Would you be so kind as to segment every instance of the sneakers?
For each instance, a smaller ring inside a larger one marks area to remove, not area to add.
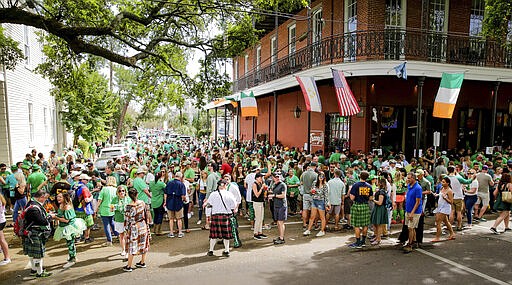
[[[124,272],[132,272],[133,270],[133,268],[126,266],[124,266],[123,269]]]
[[[201,219],[200,221],[199,219],[196,224],[199,225],[202,223]]]
[[[146,264],[144,263],[139,262],[135,264],[137,268],[146,268]]]
[[[230,255],[230,253],[226,251],[223,251],[222,256],[227,257],[231,256]]]
[[[376,246],[380,244],[380,241],[376,240],[372,241],[371,244],[372,246]]]
[[[405,254],[406,253],[411,253],[413,250],[412,245],[408,245],[403,248]]]
[[[207,256],[213,256],[213,254],[214,256],[213,251],[208,251],[207,254]]]
[[[104,243],[101,245],[104,247],[111,247],[113,245],[112,242],[108,242],[108,241]]]
[[[3,266],[8,264],[11,263],[11,259],[5,259],[1,261],[0,262],[0,266]]]
[[[260,238],[265,239],[269,238],[267,236],[263,234],[259,234]]]
[[[37,272],[35,276],[38,278],[45,278],[50,276],[54,273],[50,272],[44,271],[40,274],[37,274]]]
[[[256,240],[262,240],[262,238],[258,235],[254,235],[253,239],[254,238]]]
[[[278,238],[275,239],[273,243],[276,245],[283,244],[285,243],[285,240],[278,237]]]
[[[88,238],[86,238],[85,241],[86,245],[88,243],[92,243],[94,240],[94,238],[90,237]]]
[[[173,233],[172,232],[168,234],[167,237],[170,238],[174,238],[175,237]]]
[[[511,231],[512,231],[512,229],[510,228],[506,228],[505,227],[504,232]],[[0,263],[0,265],[1,265],[1,264]]]
[[[303,236],[307,236],[311,234],[311,231],[309,230],[307,230],[303,232]]]
[[[125,257],[127,255],[125,251],[122,251],[120,254],[120,256]]]
[[[68,261],[63,267],[63,269],[67,269],[71,267],[76,264],[76,259],[72,258],[74,259],[68,260]]]
[[[30,276],[36,276],[37,274],[37,270],[32,270],[31,268],[29,275]]]
[[[319,231],[316,235],[316,237],[321,237],[325,235],[325,231]]]
[[[96,231],[99,230],[99,226],[96,224],[94,224],[91,228],[92,231]]]
[[[362,249],[362,245],[361,242],[355,242],[353,243],[348,245],[349,248],[360,249]]]
[[[183,238],[184,237],[184,233],[179,233],[178,236],[178,238]]]
[[[342,227],[345,229],[349,230],[353,229],[353,226],[346,224]]]
[[[490,228],[491,232],[492,232],[497,235],[501,234],[497,231],[497,229],[492,227]]]

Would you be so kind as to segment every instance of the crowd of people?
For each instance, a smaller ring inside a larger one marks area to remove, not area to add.
[[[285,221],[290,217],[298,216],[302,219],[303,235],[321,237],[329,231],[354,230],[355,241],[348,246],[359,250],[368,245],[377,246],[390,235],[391,224],[403,224],[398,240],[407,254],[423,243],[423,228],[425,216],[435,216],[437,232],[432,242],[440,242],[444,224],[449,233],[447,240],[455,240],[457,231],[471,228],[473,224],[485,220],[484,214],[495,211],[500,213],[490,231],[501,234],[497,227],[503,222],[505,232],[509,231],[511,201],[507,192],[511,192],[512,149],[488,155],[463,149],[435,154],[429,149],[424,156],[407,160],[403,154],[392,152],[382,155],[337,149],[325,155],[322,151],[308,153],[301,149],[265,143],[226,141],[222,146],[206,140],[187,141],[135,142],[129,145],[129,155],[110,160],[101,172],[94,167],[94,157],[87,159],[79,149],[70,149],[59,158],[54,151],[46,158],[35,150],[8,170],[6,164],[0,164],[0,244],[4,257],[0,266],[11,263],[4,230],[11,226],[22,241],[23,251],[30,259],[31,275],[42,277],[51,276],[42,266],[46,243],[52,236],[55,241],[65,240],[69,256],[63,267],[68,269],[77,262],[76,242],[92,243],[91,230],[97,229],[100,220],[106,239],[102,246],[111,247],[115,239],[119,240],[120,254],[127,260],[123,270],[127,272],[146,267],[146,259],[152,235],[163,236],[162,224],[168,220],[169,226],[168,238],[183,238],[189,233],[192,220],[209,232],[210,245],[206,255],[213,256],[216,243],[224,244],[223,256],[230,257],[231,239],[235,248],[242,246],[237,219],[249,219],[254,240],[267,239],[262,230],[275,225],[279,231],[272,243],[279,246],[285,243]],[[270,212],[269,222],[265,224],[265,212]],[[12,221],[6,221],[6,213],[12,213]],[[140,262],[133,263],[135,255],[141,255]]]

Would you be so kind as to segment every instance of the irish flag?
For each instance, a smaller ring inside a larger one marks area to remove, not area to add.
[[[444,118],[451,119],[454,111],[460,90],[464,77],[464,73],[443,73],[440,85],[434,104],[433,117]]]
[[[298,81],[302,91],[304,98],[307,111],[318,112],[322,112],[322,108],[321,101],[317,87],[314,77],[302,77],[296,76],[297,81]]]
[[[244,117],[257,117],[258,115],[257,107],[257,103],[253,93],[252,91],[248,94],[243,93],[245,92],[241,92],[240,98],[241,110],[241,116]]]

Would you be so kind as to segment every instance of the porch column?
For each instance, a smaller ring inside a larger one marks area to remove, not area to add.
[[[494,146],[495,144],[495,136],[496,120],[497,104],[498,90],[500,85],[500,81],[496,81],[494,87],[493,102],[492,109],[492,113],[491,132],[491,142],[490,146]]]
[[[421,141],[422,118],[422,95],[425,78],[426,77],[422,76],[418,78],[418,93],[417,114],[417,124],[415,141],[416,157],[419,157],[419,152]]]

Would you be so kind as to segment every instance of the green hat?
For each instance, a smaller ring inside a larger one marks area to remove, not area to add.
[[[26,164],[23,164],[21,167],[21,168],[26,170],[30,170],[30,166]]]
[[[39,165],[35,164],[33,164],[32,167],[33,170],[36,171],[41,169]]]
[[[376,178],[378,177],[373,174],[371,174],[368,179],[369,180],[378,179]]]
[[[263,168],[263,170],[262,168],[260,172],[263,173],[267,173],[268,171],[268,169],[267,168]]]
[[[18,169],[19,168],[15,165],[11,165],[10,169],[13,171],[17,171]]]

